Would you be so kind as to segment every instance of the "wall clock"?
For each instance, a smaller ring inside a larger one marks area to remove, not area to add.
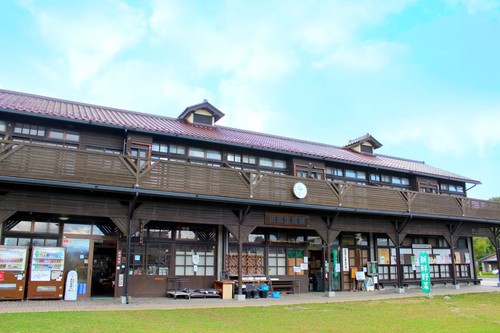
[[[305,184],[301,182],[296,182],[298,183],[295,183],[292,189],[293,193],[298,199],[302,199],[306,197],[307,195],[307,188]]]

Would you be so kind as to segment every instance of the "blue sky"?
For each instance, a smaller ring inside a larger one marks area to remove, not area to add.
[[[187,107],[207,99],[227,115],[219,122],[223,125],[342,146],[350,140],[369,132],[384,145],[377,153],[424,161],[429,164],[483,182],[469,192],[468,196],[483,199],[500,196],[500,60],[500,0],[355,1],[215,1],[128,1],[110,0],[58,1],[2,0],[0,4],[0,88],[138,111],[176,117]]]

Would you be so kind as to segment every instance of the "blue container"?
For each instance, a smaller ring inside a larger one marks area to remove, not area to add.
[[[271,293],[271,298],[279,298],[281,297],[281,293],[279,292],[275,292],[277,291]]]

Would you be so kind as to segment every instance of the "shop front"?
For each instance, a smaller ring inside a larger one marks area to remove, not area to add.
[[[83,219],[75,217],[59,216],[44,214],[29,214],[17,213],[4,223],[3,234],[3,244],[8,246],[25,247],[31,255],[28,258],[28,266],[39,267],[39,272],[28,272],[29,281],[45,281],[43,274],[47,272],[53,274],[60,271],[60,276],[53,279],[49,277],[48,281],[56,281],[60,284],[57,293],[51,294],[47,293],[35,294],[29,291],[20,298],[62,298],[63,283],[68,272],[72,270],[76,271],[78,276],[78,297],[99,297],[106,296],[115,297],[114,286],[116,268],[117,228],[111,223],[96,219]],[[54,249],[61,249],[64,260],[60,267],[47,267],[48,264],[55,266],[54,261],[60,259],[56,255],[50,256],[50,251]],[[49,255],[47,259],[35,257],[35,253],[45,253],[46,251]],[[34,274],[40,275],[36,279]],[[35,258],[39,262],[34,262]]]

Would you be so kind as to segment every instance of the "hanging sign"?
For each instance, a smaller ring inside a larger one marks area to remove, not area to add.
[[[419,256],[420,265],[421,283],[422,292],[429,294],[431,291],[430,266],[429,268],[429,256],[427,252],[421,252]]]

